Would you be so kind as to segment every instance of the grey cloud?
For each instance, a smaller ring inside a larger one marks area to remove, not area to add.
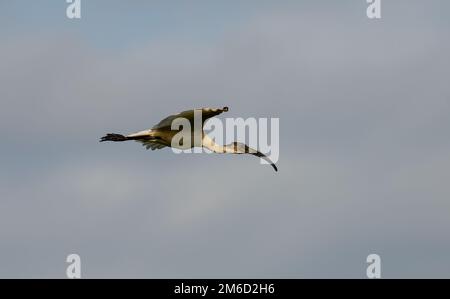
[[[450,126],[448,118],[450,90],[446,81],[449,76],[448,27],[435,17],[440,7],[410,1],[404,14],[400,2],[386,5],[385,17],[378,23],[369,22],[361,12],[338,9],[336,13],[319,9],[303,10],[305,4],[290,4],[290,11],[264,12],[208,43],[174,39],[150,40],[134,47],[115,49],[102,49],[79,34],[71,37],[63,32],[56,36],[20,36],[7,39],[0,48],[0,96],[1,100],[0,123],[2,136],[0,234],[2,241],[0,277],[64,277],[66,255],[75,251],[82,256],[84,277],[365,277],[365,256],[376,251],[383,257],[383,277],[448,277],[450,268],[448,231],[450,206],[447,200],[450,190],[444,179],[450,175],[450,145],[446,136]],[[195,106],[231,106],[230,117],[280,117],[281,150],[278,175],[252,157],[237,157],[206,155],[174,155],[169,150],[147,152],[137,144],[98,144],[97,139],[104,133],[133,131],[151,126],[167,114]]]

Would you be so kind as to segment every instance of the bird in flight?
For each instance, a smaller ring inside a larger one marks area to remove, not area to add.
[[[100,142],[110,141],[115,142],[121,142],[133,140],[141,143],[147,150],[150,149],[154,150],[169,147],[180,149],[184,149],[198,147],[206,148],[215,153],[238,154],[250,154],[263,159],[269,163],[273,167],[275,171],[278,171],[277,166],[264,154],[250,147],[243,143],[235,142],[225,145],[219,145],[203,131],[203,127],[207,119],[228,111],[228,106],[221,109],[204,108],[200,109],[183,111],[183,112],[169,116],[164,119],[150,129],[124,136],[125,135],[110,133],[100,139]],[[173,142],[175,137],[179,134],[181,130],[173,129],[173,122],[179,119],[183,119],[189,121],[191,130],[189,136],[182,137],[179,142]],[[197,129],[195,123],[196,112],[201,112],[201,127]],[[184,139],[193,141],[184,143]],[[201,138],[196,138],[196,134]],[[199,142],[194,141],[199,139]]]

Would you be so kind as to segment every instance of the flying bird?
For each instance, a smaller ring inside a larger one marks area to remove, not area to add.
[[[192,148],[196,146],[206,148],[215,153],[238,154],[250,154],[263,159],[269,163],[273,167],[275,171],[278,171],[277,166],[264,154],[250,147],[243,143],[235,142],[225,145],[219,145],[203,131],[203,127],[206,120],[229,110],[227,106],[221,109],[203,108],[204,109],[189,110],[176,114],[168,116],[150,129],[127,135],[116,134],[110,133],[100,139],[100,142],[110,141],[114,142],[135,141],[140,142],[147,150],[150,149],[154,150],[169,147],[180,149]],[[172,130],[172,123],[178,119],[184,119],[188,120],[191,126],[190,138],[191,142],[187,144],[183,144],[183,137],[180,142],[172,142],[174,137],[182,130]],[[194,120],[197,111],[201,112],[202,120],[201,127],[197,129]],[[195,136],[196,134],[201,137],[196,139]],[[195,143],[195,140],[200,140],[200,142]]]

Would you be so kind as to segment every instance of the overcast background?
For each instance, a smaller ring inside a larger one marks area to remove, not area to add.
[[[217,0],[199,1],[82,1],[82,20],[68,20],[65,0],[31,1],[0,0],[0,278],[65,277],[67,254],[80,254],[83,278],[365,278],[367,254],[376,253],[382,257],[382,278],[450,277],[450,57],[450,1],[418,1],[408,0],[382,1],[382,20],[368,20],[365,0],[331,1]],[[98,138],[109,132],[127,133],[148,128],[167,115],[191,108],[230,106],[228,117],[280,117],[280,146],[279,173],[252,157],[220,155],[175,155],[168,149],[152,152],[135,143],[111,144],[99,143]]]

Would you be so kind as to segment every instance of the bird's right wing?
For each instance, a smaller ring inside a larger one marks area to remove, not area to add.
[[[184,118],[189,120],[191,124],[192,128],[194,125],[194,115],[195,110],[198,110],[202,112],[202,127],[205,122],[208,119],[215,116],[228,111],[228,107],[225,107],[221,109],[205,108],[197,109],[184,111],[180,113],[173,115],[169,116],[162,120],[152,128],[153,130],[160,129],[165,129],[170,130],[173,121],[178,118]]]
[[[156,140],[135,140],[138,142],[142,144],[147,150],[151,149],[154,150],[161,149],[167,146],[161,143]]]

